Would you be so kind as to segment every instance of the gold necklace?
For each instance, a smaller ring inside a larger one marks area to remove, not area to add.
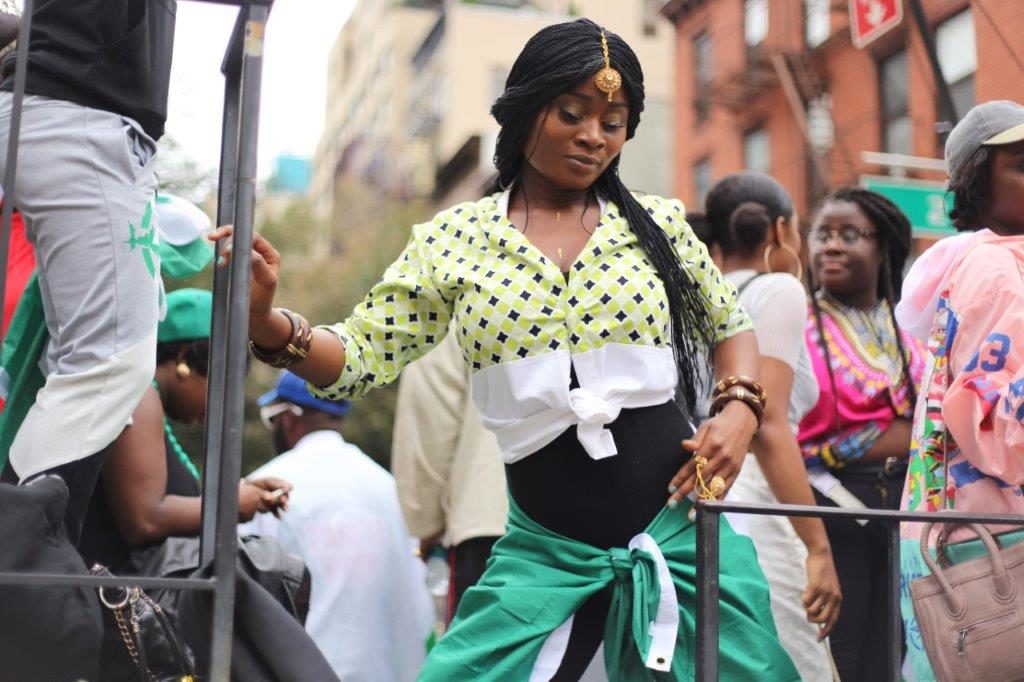
[[[583,222],[590,203],[590,192],[588,192],[585,198],[579,220],[580,227],[587,235],[592,235],[593,231],[587,229]],[[524,189],[523,196],[525,203],[526,221],[521,233],[525,235],[529,227],[531,213],[528,196]],[[560,223],[561,211],[555,211],[556,217],[556,223]]]

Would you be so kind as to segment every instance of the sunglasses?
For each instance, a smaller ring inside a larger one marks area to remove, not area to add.
[[[264,406],[260,408],[260,418],[263,425],[269,430],[273,430],[273,420],[285,412],[290,412],[296,416],[302,416],[303,412],[302,408],[296,405],[285,402],[281,402]]]

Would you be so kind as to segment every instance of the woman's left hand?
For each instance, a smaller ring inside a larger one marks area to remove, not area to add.
[[[720,413],[704,422],[691,439],[682,442],[682,448],[706,458],[708,462],[703,471],[704,483],[709,483],[714,476],[721,476],[725,482],[725,488],[719,498],[731,487],[749,450],[750,442],[758,426],[757,418],[749,407],[741,401],[733,400],[726,404]],[[668,505],[673,507],[693,490],[696,484],[696,466],[692,457],[677,473],[669,483],[670,494]]]
[[[809,553],[806,563],[806,569],[808,582],[802,598],[807,615],[807,620],[819,626],[818,641],[822,641],[832,632],[839,617],[842,598],[841,588],[830,549]]]

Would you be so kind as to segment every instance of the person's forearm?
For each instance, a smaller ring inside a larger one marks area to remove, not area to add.
[[[902,458],[907,458],[909,454],[912,426],[910,420],[903,418],[896,418],[888,427],[865,454],[861,461],[867,462],[872,461],[883,461],[891,457]]]
[[[308,356],[303,360],[289,368],[292,372],[317,386],[328,386],[337,381],[345,365],[345,349],[339,338],[334,334],[324,329],[312,329],[312,340]],[[284,314],[274,309],[267,316],[258,319],[250,318],[249,335],[253,343],[264,351],[271,352],[284,348],[291,338],[292,330],[291,322]]]
[[[812,506],[816,504],[798,446],[787,424],[779,424],[766,421],[752,442],[752,448],[771,491],[780,503]],[[821,519],[806,517],[789,517],[795,531],[811,554],[831,552],[824,525]]]
[[[744,375],[756,380],[760,379],[760,372],[759,351],[755,335],[752,331],[745,331],[734,335],[719,343],[716,347],[713,360],[715,378],[720,380],[733,375]]]
[[[201,498],[167,495],[149,514],[132,513],[126,524],[121,524],[122,532],[129,544],[136,546],[151,544],[175,536],[193,536],[199,534],[201,527]]]

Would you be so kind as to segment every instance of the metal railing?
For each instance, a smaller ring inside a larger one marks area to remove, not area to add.
[[[697,506],[697,557],[696,578],[697,584],[696,681],[701,682],[714,682],[718,680],[719,624],[719,538],[721,514],[726,513],[778,516],[862,520],[874,521],[885,525],[887,533],[886,598],[887,680],[895,682],[901,679],[902,655],[902,621],[900,607],[900,522],[938,522],[1024,525],[1024,516],[1014,515],[946,512],[930,513],[792,505],[764,505],[724,502],[698,501]]]
[[[212,592],[211,655],[209,678],[216,681],[229,680],[235,592],[236,531],[241,458],[251,261],[247,258],[232,258],[227,268],[214,268],[211,351],[202,499],[201,566],[213,565],[210,579],[188,579],[16,573],[0,573],[0,585],[73,586],[129,586]],[[233,224],[238,243],[251,243],[254,221],[258,126],[265,27],[274,0],[190,0],[240,7],[221,67],[225,82],[217,218],[218,225]],[[27,70],[27,56],[34,0],[24,0],[22,21],[18,42],[11,127],[3,188],[7,197],[14,197],[20,126]],[[4,201],[0,234],[0,301],[4,297],[13,206],[13,201]]]

